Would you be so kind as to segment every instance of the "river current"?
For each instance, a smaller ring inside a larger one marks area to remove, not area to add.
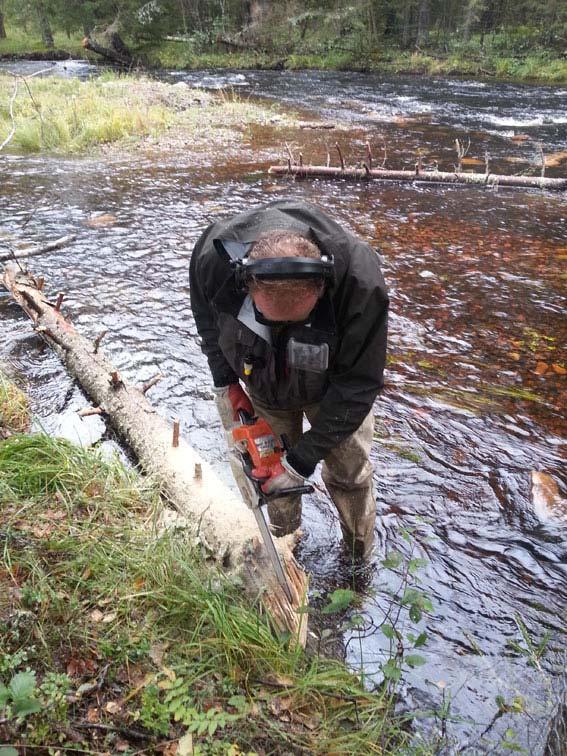
[[[376,559],[362,605],[363,628],[345,633],[345,656],[371,683],[379,683],[390,640],[379,630],[401,580],[379,564],[392,550],[425,563],[412,582],[430,598],[434,608],[415,628],[402,611],[397,625],[405,632],[427,633],[423,665],[404,673],[403,705],[425,712],[415,738],[442,732],[446,753],[501,753],[514,741],[531,754],[543,754],[549,728],[565,690],[565,626],[567,599],[565,435],[565,269],[567,234],[565,195],[537,191],[438,186],[275,180],[265,170],[286,155],[263,127],[251,128],[243,158],[193,166],[182,155],[161,161],[154,153],[100,160],[3,155],[0,159],[0,240],[39,242],[76,232],[78,239],[65,249],[33,259],[32,270],[45,276],[49,290],[66,292],[65,305],[78,329],[93,337],[106,328],[105,349],[127,381],[143,382],[159,371],[167,376],[148,395],[163,415],[180,418],[187,438],[224,474],[222,436],[188,300],[188,258],[199,232],[212,220],[285,195],[312,201],[379,249],[392,299],[387,386],[376,404],[375,478],[378,512]],[[245,96],[266,98],[345,128],[325,131],[290,131],[290,148],[309,162],[337,161],[334,144],[338,140],[349,163],[363,159],[366,140],[371,143],[376,160],[390,167],[411,167],[417,158],[450,170],[456,163],[455,139],[468,146],[468,166],[482,171],[486,151],[498,172],[539,171],[540,156],[567,150],[566,89],[349,73],[235,71],[174,73],[170,76],[207,89],[231,88]],[[84,439],[105,432],[101,418],[75,418],[86,399],[53,354],[43,348],[17,307],[0,293],[0,355],[27,381],[38,421],[46,430]],[[304,537],[298,556],[311,575],[312,590],[324,593],[349,585],[350,573],[342,557],[338,524],[327,498],[319,492],[304,501]],[[86,76],[92,72],[83,62],[53,65],[56,74]],[[509,703],[521,696],[524,713],[498,715],[497,696]],[[84,222],[98,212],[117,216],[114,225],[88,227]],[[541,658],[528,648],[548,635]],[[44,63],[0,67],[32,72]],[[564,175],[565,165],[549,169],[547,175]]]

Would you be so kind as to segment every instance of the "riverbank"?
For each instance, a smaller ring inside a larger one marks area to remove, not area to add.
[[[193,53],[185,42],[165,41],[159,44],[147,45],[137,49],[153,66],[181,70],[186,69],[225,68],[301,70],[306,69],[375,72],[387,74],[400,74],[479,78],[484,79],[488,78],[538,84],[567,84],[567,60],[543,52],[525,56],[482,54],[469,55],[464,53],[442,54],[433,51],[413,52],[387,49],[363,54],[351,52],[331,52],[323,54],[298,52],[287,55],[251,51],[241,52],[227,52]]]
[[[247,49],[227,52],[220,47],[205,49],[196,48],[192,40],[168,40],[131,44],[133,54],[151,68],[175,70],[224,69],[230,68],[253,69],[371,71],[379,73],[491,79],[539,84],[567,84],[567,59],[555,52],[536,48],[519,53],[512,49],[492,50],[473,43],[466,47],[458,47],[448,53],[428,48],[418,52],[391,48],[367,51],[343,49],[320,52],[299,48],[292,52]],[[39,40],[20,34],[10,34],[9,38],[0,40],[0,60],[21,59],[62,60],[65,56],[100,61],[98,57],[88,53],[82,49],[80,37],[55,34],[55,50],[48,50]]]
[[[119,143],[122,149],[134,148],[143,140],[155,141],[167,134],[169,143],[190,141],[192,151],[230,143],[235,146],[241,142],[243,132],[252,125],[274,123],[284,125],[293,123],[293,116],[281,113],[275,106],[254,104],[233,93],[214,94],[191,88],[182,82],[174,85],[140,76],[123,76],[107,72],[102,76],[86,81],[75,79],[28,77],[25,84],[17,77],[0,74],[0,102],[7,105],[0,109],[0,144],[7,140],[6,148],[23,153],[47,152],[65,154],[79,154]]]
[[[168,509],[152,481],[125,467],[116,457],[43,435],[22,433],[22,409],[26,397],[3,377],[0,382],[0,426],[5,437],[0,443],[0,530],[3,552],[0,567],[0,740],[4,745],[3,754],[17,753],[16,748],[92,751],[204,754],[327,753],[348,754],[394,753],[408,741],[407,718],[394,714],[394,681],[403,661],[392,657],[388,684],[372,692],[365,689],[363,679],[322,652],[344,627],[356,625],[356,595],[344,589],[331,594],[318,614],[323,618],[308,654],[272,632],[267,618],[242,597],[238,584],[209,566],[186,534],[183,518]]]

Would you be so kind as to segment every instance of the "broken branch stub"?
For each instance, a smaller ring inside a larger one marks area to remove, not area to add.
[[[223,569],[239,574],[250,597],[255,599],[259,595],[275,629],[290,632],[296,643],[305,645],[307,628],[307,613],[296,611],[306,603],[307,577],[294,559],[289,538],[274,539],[284,562],[289,581],[296,587],[292,604],[287,600],[277,580],[267,553],[261,541],[254,516],[239,496],[222,482],[214,471],[180,435],[177,447],[172,445],[172,424],[157,413],[141,390],[122,381],[115,367],[103,354],[93,352],[92,342],[77,332],[73,325],[50,305],[30,274],[23,273],[12,264],[6,267],[1,281],[27,315],[32,318],[45,341],[53,348],[69,371],[78,381],[95,406],[103,408],[110,421],[136,455],[142,468],[156,479],[164,494],[179,511],[186,516],[195,539]],[[119,381],[119,391],[115,387],[114,374]]]

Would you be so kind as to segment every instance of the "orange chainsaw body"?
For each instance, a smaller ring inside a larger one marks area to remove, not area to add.
[[[240,425],[233,428],[232,433],[235,443],[249,455],[251,466],[259,478],[268,478],[271,472],[281,461],[284,451],[269,424],[262,418],[255,418],[253,423]]]

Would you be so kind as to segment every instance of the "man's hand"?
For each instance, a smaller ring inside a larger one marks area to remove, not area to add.
[[[254,416],[254,409],[248,396],[239,383],[234,383],[229,385],[228,390],[228,398],[232,407],[234,421],[239,421],[239,411],[243,410],[252,417]]]
[[[305,485],[305,480],[289,464],[284,456],[281,462],[270,471],[268,479],[262,484],[261,488],[264,493],[270,494],[287,489],[300,487]],[[257,468],[252,471],[252,476],[258,478],[265,478],[267,471],[262,468]]]

